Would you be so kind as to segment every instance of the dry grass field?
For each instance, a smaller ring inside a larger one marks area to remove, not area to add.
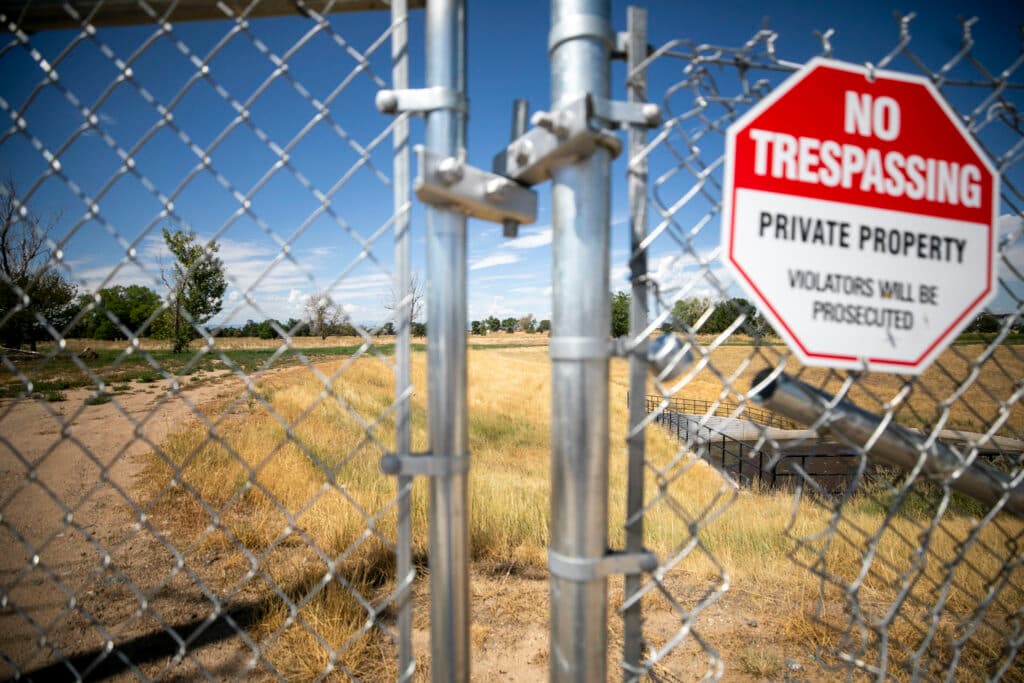
[[[244,585],[244,596],[270,599],[253,630],[257,637],[279,634],[265,657],[292,681],[315,677],[329,662],[315,631],[333,647],[346,647],[340,662],[352,673],[374,680],[394,678],[393,653],[385,637],[367,625],[367,611],[346,587],[353,587],[376,606],[395,588],[393,558],[387,542],[395,537],[394,481],[379,473],[378,458],[393,446],[393,373],[377,358],[321,363],[318,369],[333,380],[333,394],[305,367],[297,367],[256,383],[258,395],[204,406],[206,415],[224,415],[212,440],[199,422],[171,436],[163,450],[175,468],[153,455],[144,476],[148,512],[170,529],[176,547],[215,553],[222,561],[210,585]],[[915,514],[897,515],[888,526],[879,506],[866,498],[849,501],[837,522],[827,509],[784,493],[734,491],[713,468],[694,458],[657,427],[646,430],[650,473],[645,489],[654,502],[644,521],[647,543],[671,568],[663,580],[679,602],[674,609],[656,590],[645,598],[647,634],[655,648],[669,641],[684,624],[677,608],[693,609],[709,590],[727,583],[730,591],[697,619],[697,632],[722,655],[729,679],[782,678],[789,658],[802,664],[798,677],[827,681],[833,676],[812,659],[817,647],[835,645],[848,624],[844,600],[829,583],[819,604],[819,578],[796,565],[810,563],[839,582],[857,578],[865,549],[872,548],[876,558],[856,597],[867,618],[883,615],[903,585],[910,584],[908,603],[890,625],[890,650],[898,658],[915,648],[937,591],[951,584],[944,614],[932,621],[939,633],[928,655],[940,662],[949,657],[958,619],[969,614],[1015,552],[1024,530],[1019,520],[1001,518],[976,532],[977,520],[948,512],[937,529]],[[474,575],[474,671],[491,671],[489,661],[519,658],[516,643],[546,630],[545,585],[548,520],[550,365],[539,335],[520,335],[514,349],[504,334],[485,337],[496,346],[469,351],[471,555]],[[932,425],[942,417],[949,427],[969,429],[1002,421],[1011,434],[1024,432],[1024,418],[1019,404],[1001,412],[996,397],[1009,398],[1024,375],[1020,356],[999,350],[970,390],[957,394],[954,388],[974,371],[970,361],[982,347],[952,349],[924,378],[931,395],[889,376],[868,376],[849,396],[871,411],[889,405],[906,424]],[[780,349],[732,346],[716,349],[680,394],[692,398],[736,400],[726,385],[745,390],[757,369],[778,360]],[[612,363],[610,458],[610,545],[622,547],[625,501],[626,362]],[[1024,608],[1024,576],[1018,567],[964,653],[965,663],[981,666],[997,653],[1000,634],[992,629]],[[427,448],[424,353],[413,353],[413,448]],[[691,638],[659,666],[686,679],[700,677],[707,664]],[[421,481],[413,490],[414,552],[421,571],[426,572],[426,491]],[[427,616],[423,580],[417,581],[416,615],[420,677],[430,670],[423,637]],[[790,365],[788,370],[825,389],[838,389],[839,377]],[[546,669],[546,652],[538,651],[519,674],[524,681]],[[302,607],[293,615],[272,595],[281,590]],[[947,564],[976,533],[977,539],[958,564]],[[613,606],[622,600],[621,581],[611,581]],[[820,540],[796,544],[825,530],[832,522],[835,532]],[[619,620],[611,613],[612,643],[619,637]],[[698,543],[691,543],[691,522],[698,523]],[[1007,680],[1024,680],[1018,664]],[[922,538],[929,538],[929,553],[919,553]],[[817,608],[825,612],[825,623],[813,618]],[[333,571],[323,558],[337,560]]]

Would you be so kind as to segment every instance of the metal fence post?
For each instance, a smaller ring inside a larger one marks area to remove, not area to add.
[[[634,340],[643,335],[648,320],[647,253],[643,243],[647,233],[647,160],[642,154],[647,138],[646,127],[634,125],[630,127],[628,142],[628,186],[631,224],[631,249],[630,268],[632,285],[630,319],[630,338]],[[646,417],[646,389],[648,368],[645,360],[633,354],[630,358],[629,424],[628,447],[628,480],[625,547],[627,552],[640,552],[644,550],[643,516],[644,488],[645,431],[638,427]],[[628,101],[642,103],[646,101],[646,72],[639,69],[647,54],[647,14],[644,8],[629,7],[627,21],[628,43],[627,47]],[[631,680],[642,671],[642,604],[638,601],[624,611],[623,675],[625,680]],[[642,586],[642,575],[630,574],[625,577],[624,595],[634,595]]]
[[[393,190],[395,225],[394,287],[403,302],[397,309],[395,356],[396,366],[396,453],[411,453],[410,369],[411,351],[410,251],[409,122],[405,117],[395,122],[393,133]],[[410,498],[413,480],[412,476],[398,476],[398,483],[396,572],[400,593],[397,603],[398,660],[398,681],[411,680],[415,663],[412,647],[412,615],[411,588],[415,575],[411,554],[412,530]],[[408,88],[408,0],[393,0],[391,7],[392,40],[392,89]]]
[[[608,395],[609,363],[606,350],[610,329],[609,282],[610,152],[600,147],[590,157],[553,171],[552,202],[553,234],[553,287],[552,346],[562,341],[593,353],[552,354],[552,408],[551,549],[569,558],[592,561],[604,556],[607,545],[608,495]],[[552,0],[550,46],[553,110],[585,94],[608,98],[610,87],[609,55],[615,39],[610,24],[610,0]],[[551,681],[602,681],[606,679],[607,581],[605,576],[577,582],[551,575],[551,642],[550,671]]]
[[[430,445],[434,456],[468,458],[466,347],[466,215],[428,205],[426,209],[427,240],[428,296],[428,378]],[[464,472],[430,478],[430,519],[429,523],[431,602],[431,670],[433,681],[467,681],[469,677],[469,616],[467,476]],[[426,9],[426,86],[445,88],[465,95],[465,0],[431,0]],[[461,159],[466,145],[465,112],[447,107],[429,112],[426,119],[426,150],[445,157]]]

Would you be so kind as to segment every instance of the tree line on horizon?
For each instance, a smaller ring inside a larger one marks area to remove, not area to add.
[[[52,340],[55,335],[107,340],[126,339],[136,335],[170,340],[174,352],[181,352],[199,335],[198,329],[222,311],[227,282],[217,242],[201,243],[195,234],[178,229],[162,229],[163,240],[173,260],[169,267],[161,267],[161,278],[167,290],[164,296],[143,285],[113,285],[91,294],[83,293],[63,275],[64,264],[54,257],[49,236],[60,216],[43,219],[19,204],[13,181],[0,182],[0,346],[17,349],[27,344],[34,351],[38,341]],[[215,336],[272,339],[284,333],[293,336],[355,336],[361,332],[343,306],[324,291],[306,297],[303,318],[249,320],[242,326],[221,326],[208,329]],[[746,316],[738,331],[755,337],[778,336],[761,313],[745,298],[688,297],[674,302],[671,317],[662,326],[662,331],[689,329],[702,334],[721,334],[741,316]],[[493,315],[471,322],[469,332],[477,336],[498,332],[550,333],[552,321],[528,314],[500,319]],[[412,336],[426,336],[427,323],[418,321],[423,309],[423,285],[415,274],[404,297],[393,291],[384,307],[394,314],[400,305],[408,307]],[[610,293],[611,337],[629,334],[630,293],[620,291]],[[1005,327],[1006,317],[983,311],[965,331],[970,333],[995,334]],[[372,334],[395,335],[394,322],[361,326]],[[1011,332],[1024,333],[1024,322],[1013,320]]]

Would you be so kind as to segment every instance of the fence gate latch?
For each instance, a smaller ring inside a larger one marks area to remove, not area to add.
[[[436,207],[455,209],[472,217],[497,223],[512,221],[521,224],[530,224],[536,220],[537,206],[537,193],[506,177],[476,168],[465,163],[464,151],[457,157],[447,157],[436,154],[419,145],[414,148],[417,157],[418,171],[413,187],[417,197],[423,202]]]
[[[411,89],[379,90],[375,98],[375,105],[380,112],[388,114],[408,113],[413,114],[425,114],[432,111],[449,110],[466,113],[468,108],[465,96],[459,91],[438,86],[427,88]]]
[[[445,477],[468,472],[470,463],[470,456],[438,456],[428,452],[419,454],[387,454],[380,459],[380,469],[386,474],[398,476],[412,476]]]
[[[605,555],[597,558],[579,558],[563,555],[550,548],[548,550],[550,575],[573,582],[584,582],[613,575],[634,575],[655,570],[658,566],[657,556],[651,551],[635,552],[607,551]]]
[[[529,186],[536,185],[549,179],[554,168],[574,163],[591,155],[599,146],[608,149],[615,158],[621,153],[622,143],[611,129],[631,124],[653,127],[661,123],[661,111],[656,104],[615,101],[587,94],[576,99],[559,109],[551,112],[537,111],[530,120],[536,126],[520,136],[494,157],[493,166],[495,172]]]

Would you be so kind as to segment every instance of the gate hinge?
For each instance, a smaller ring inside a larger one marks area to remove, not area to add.
[[[445,477],[458,474],[464,474],[469,471],[470,460],[469,456],[438,456],[431,453],[419,454],[387,454],[380,459],[380,468],[386,474],[400,476],[412,476]]]
[[[555,577],[574,582],[584,582],[613,575],[634,575],[654,571],[658,566],[658,557],[651,551],[635,552],[609,551],[603,556],[596,558],[576,558],[563,555],[549,548],[548,553],[550,574]]]
[[[621,152],[622,143],[610,129],[630,124],[652,127],[660,124],[661,118],[660,110],[656,104],[615,101],[591,95],[585,95],[552,112],[536,112],[531,120],[535,127],[513,141],[494,158],[493,168],[495,172],[526,185],[535,185],[549,179],[554,168],[574,163],[591,155],[600,147],[610,150],[614,158]]]
[[[465,94],[456,90],[438,86],[429,88],[411,89],[385,89],[378,91],[375,100],[375,105],[380,112],[388,114],[409,113],[421,114],[439,110],[449,110],[466,113],[468,109]]]
[[[425,203],[437,207],[451,207],[472,217],[498,223],[513,221],[520,224],[530,224],[536,220],[537,206],[537,193],[506,177],[466,165],[463,152],[459,157],[446,157],[433,153],[421,146],[415,146],[418,165],[418,173],[413,185],[416,196]]]

